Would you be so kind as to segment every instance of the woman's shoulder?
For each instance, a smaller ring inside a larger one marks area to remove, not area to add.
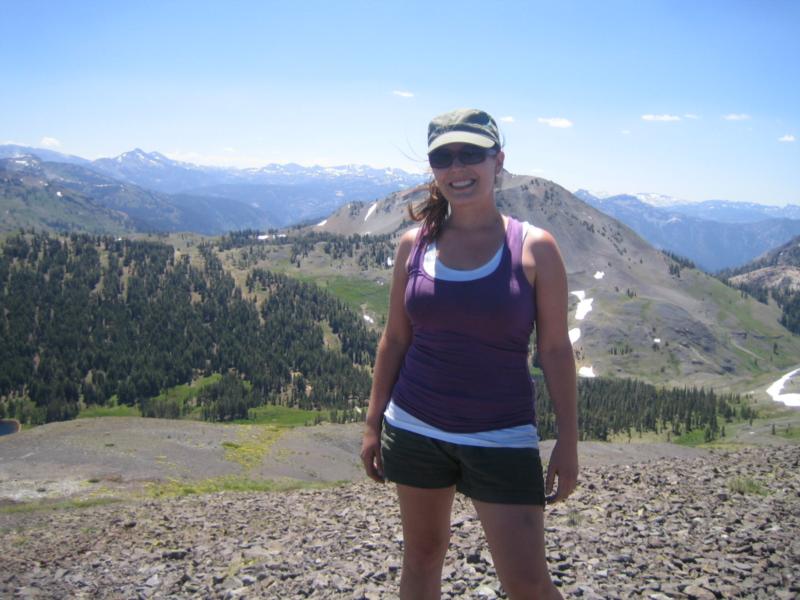
[[[551,234],[546,230],[535,225],[529,221],[517,219],[509,215],[503,215],[509,224],[514,221],[518,223],[522,231],[522,235],[523,243],[527,246],[536,241],[546,240],[548,238],[554,240]]]
[[[405,246],[412,247],[416,243],[420,236],[421,231],[422,227],[416,226],[418,227],[413,227],[407,230],[401,234],[398,243],[401,246]]]
[[[396,255],[396,259],[405,261],[409,256],[420,235],[421,227],[414,227],[402,233],[399,238],[397,244]]]
[[[540,262],[554,255],[560,255],[560,251],[557,243],[553,235],[547,230],[525,221],[521,222],[523,230],[523,254],[529,254],[536,262]]]

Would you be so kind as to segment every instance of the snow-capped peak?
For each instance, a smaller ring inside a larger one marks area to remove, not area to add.
[[[134,150],[126,152],[116,157],[114,160],[117,164],[140,167],[148,167],[163,168],[172,162],[165,156],[157,152],[148,153],[139,148],[135,148]]]
[[[691,204],[690,201],[679,198],[657,193],[636,193],[632,194],[624,192],[613,193],[602,190],[592,190],[580,189],[574,192],[575,196],[585,201],[594,199],[599,200],[604,200],[618,196],[629,196],[651,206],[658,207],[666,207],[685,204]]]
[[[687,200],[662,194],[654,193],[637,193],[632,195],[643,202],[652,206],[659,207],[666,207],[684,204],[690,204],[691,202]]]

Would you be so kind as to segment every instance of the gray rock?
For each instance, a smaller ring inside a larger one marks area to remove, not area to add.
[[[0,514],[0,597],[193,598],[314,598],[335,600],[397,597],[402,559],[401,527],[394,488],[363,481],[332,488],[272,493],[225,493],[90,507],[79,510]],[[546,514],[546,553],[552,574],[565,596],[588,599],[643,598],[794,598],[800,596],[800,535],[800,468],[800,447],[792,446],[681,459],[655,460],[627,469],[611,465],[590,466],[581,471],[581,486],[567,503],[548,507]],[[443,598],[504,598],[480,524],[470,503],[458,495],[454,503],[451,545],[443,571]],[[752,478],[770,491],[764,497],[729,493],[730,482],[737,478]]]

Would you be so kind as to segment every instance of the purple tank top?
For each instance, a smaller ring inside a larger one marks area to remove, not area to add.
[[[411,321],[413,336],[392,394],[393,401],[404,410],[430,425],[449,432],[466,433],[492,430],[535,423],[534,389],[527,362],[529,338],[533,330],[536,312],[534,292],[522,268],[523,226],[516,220],[509,217],[500,263],[493,272],[481,278],[468,281],[451,281],[433,278],[423,270],[423,261],[426,245],[419,235],[412,250],[408,270],[409,275],[405,293],[405,307]]]

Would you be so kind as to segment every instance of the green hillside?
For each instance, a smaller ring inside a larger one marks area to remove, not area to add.
[[[50,186],[46,182],[24,179],[13,175],[0,166],[0,213],[4,216],[0,221],[0,232],[14,232],[23,229],[44,229],[102,234],[117,234],[130,233],[135,228],[127,215],[98,205],[92,198],[78,191]]]
[[[80,404],[106,404],[112,401],[138,407],[148,416],[182,416],[194,409],[213,421],[246,417],[249,409],[266,404],[349,411],[364,404],[369,391],[371,365],[378,338],[348,306],[321,288],[266,270],[253,271],[250,288],[260,299],[248,298],[224,269],[213,247],[201,244],[191,255],[178,252],[164,243],[79,235],[57,239],[46,234],[25,234],[7,238],[0,259],[0,411],[31,423],[76,417]],[[225,375],[219,383],[206,387],[193,408],[159,396],[162,391],[214,372]]]

